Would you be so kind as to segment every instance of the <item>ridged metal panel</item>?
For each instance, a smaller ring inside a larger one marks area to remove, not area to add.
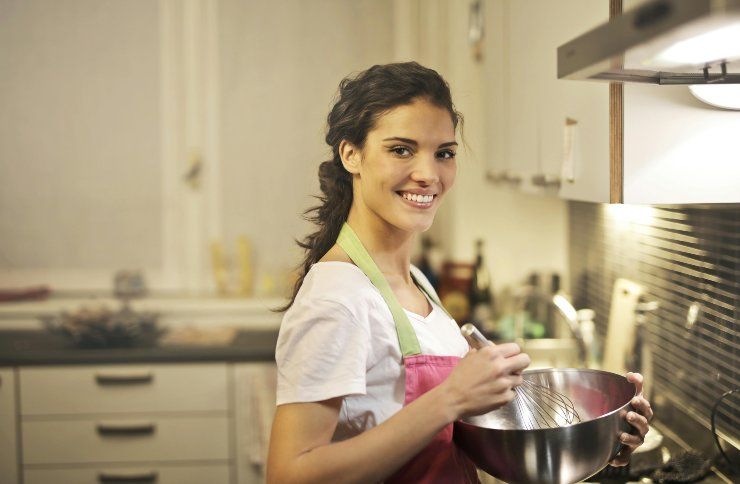
[[[613,284],[618,277],[626,277],[643,285],[647,292],[646,297],[660,302],[660,308],[648,316],[646,329],[653,352],[655,400],[668,399],[686,409],[705,427],[710,428],[710,411],[717,398],[728,390],[740,387],[740,336],[738,332],[740,317],[740,206],[692,207],[668,206],[640,207],[630,216],[630,208],[578,202],[569,202],[569,218],[571,291],[578,308],[588,307],[595,310],[597,330],[602,340],[606,336]],[[740,395],[736,394],[724,400],[719,409],[717,420],[719,432],[737,447],[740,441]],[[694,325],[687,325],[687,311],[693,302],[702,306]]]

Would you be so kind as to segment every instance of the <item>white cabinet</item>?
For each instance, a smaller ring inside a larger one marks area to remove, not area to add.
[[[0,368],[0,482],[5,483],[19,482],[18,440],[17,433],[17,414],[15,385],[16,381],[14,369],[10,368]]]
[[[618,94],[611,98],[616,119],[621,118],[622,131],[613,128],[611,134],[613,144],[617,147],[610,172],[603,171],[594,179],[596,184],[586,200],[619,202],[629,204],[740,203],[740,140],[737,135],[740,131],[740,112],[716,109],[702,103],[692,96],[687,86],[662,86],[647,84],[625,83],[622,87],[621,100]],[[579,89],[602,83],[585,81],[567,81],[576,85]],[[572,38],[584,33],[599,24],[595,23],[570,33]],[[632,9],[645,0],[626,0],[624,10]],[[635,61],[628,55],[625,63],[631,64]]]
[[[228,381],[228,370],[226,364],[160,364],[156,365],[142,365],[58,366],[20,369],[22,413],[24,417],[44,415],[81,415],[86,414],[146,412],[226,412],[229,408],[227,395]]]
[[[276,405],[277,366],[273,361],[264,363],[241,363],[233,365],[234,424],[235,440],[237,451],[235,466],[237,477],[237,484],[256,484],[265,482],[265,473],[270,433]]]
[[[740,203],[740,112],[716,109],[702,104],[691,95],[687,86],[662,86],[629,84],[624,86],[623,193],[624,203],[653,204],[720,203]]]
[[[219,465],[176,466],[160,465],[153,467],[136,467],[107,465],[97,469],[90,468],[74,469],[39,469],[24,472],[24,484],[90,484],[136,482],[141,483],[172,484],[218,484],[230,482],[228,466]]]
[[[504,182],[519,178],[518,186],[521,191],[556,195],[566,199],[599,202],[650,204],[740,203],[740,139],[734,133],[740,132],[740,112],[710,108],[694,99],[686,86],[661,86],[628,83],[610,93],[610,84],[605,82],[557,80],[557,47],[607,21],[609,17],[609,0],[490,0],[486,5],[486,43],[485,92],[488,174],[493,181]],[[625,2],[625,9],[634,7],[639,0]]]
[[[196,473],[211,482],[230,482],[235,448],[231,445],[233,421],[230,384],[230,367],[225,363],[191,364],[60,366],[23,368],[19,371],[21,439],[24,475],[27,481],[42,481],[49,471],[66,471],[68,481],[86,482],[97,479],[120,480],[126,472],[146,482],[147,475],[158,482],[160,474],[174,480],[178,473],[166,467],[173,464],[201,466]]]
[[[239,484],[257,484],[263,482],[271,425],[275,410],[276,368],[275,362],[231,363],[211,363],[64,365],[0,369],[0,483],[19,483],[21,472],[25,483],[70,483],[129,482]]]
[[[229,429],[231,422],[228,415],[208,415],[204,416],[181,414],[161,416],[146,413],[142,415],[127,414],[120,416],[87,416],[71,419],[58,419],[46,415],[46,420],[23,418],[22,427],[23,464],[27,468],[34,466],[98,464],[107,463],[186,462],[203,461],[227,465],[229,458]]]
[[[609,19],[609,0],[564,0],[559,2],[537,1],[538,6],[533,10],[538,20],[535,31],[537,40],[533,48],[538,54],[535,62],[541,68],[534,74],[540,86],[538,92],[541,106],[538,129],[539,162],[537,176],[546,183],[553,182],[552,191],[567,199],[609,202],[609,85],[605,83],[579,83],[557,79],[557,48],[571,39],[574,31],[585,31]],[[560,181],[558,193],[555,181]]]
[[[524,192],[555,194],[559,192],[567,198],[589,199],[605,172],[608,189],[609,151],[609,103],[608,84],[579,85],[557,79],[557,47],[571,38],[571,33],[608,20],[609,0],[564,0],[556,2],[544,0],[492,0],[486,3],[486,47],[484,87],[487,137],[488,175],[491,180],[516,185]],[[560,183],[566,142],[566,125],[570,135],[576,135],[573,155],[572,181]]]

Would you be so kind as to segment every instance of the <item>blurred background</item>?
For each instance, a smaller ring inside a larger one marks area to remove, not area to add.
[[[429,230],[417,243],[413,261],[426,272],[460,325],[471,320],[495,341],[517,340],[532,354],[536,366],[580,366],[646,373],[651,399],[664,413],[663,434],[674,436],[673,452],[703,452],[705,462],[730,483],[733,471],[719,455],[710,428],[715,417],[719,436],[728,453],[739,447],[740,402],[732,391],[738,387],[740,289],[740,179],[737,112],[706,107],[681,86],[624,85],[623,172],[614,173],[610,144],[616,136],[609,83],[558,80],[556,76],[556,47],[609,19],[609,1],[403,0],[0,0],[0,482],[118,482],[132,477],[147,482],[261,482],[274,400],[274,344],[282,315],[270,310],[286,302],[303,253],[295,242],[313,229],[301,214],[316,203],[318,164],[331,156],[324,139],[326,118],[341,79],[376,64],[412,60],[437,70],[450,84],[455,105],[465,118],[457,181]],[[178,446],[206,435],[201,446]],[[614,199],[615,176],[623,188]],[[552,302],[559,294],[567,307]]]

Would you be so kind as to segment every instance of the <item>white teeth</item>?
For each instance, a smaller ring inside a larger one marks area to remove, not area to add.
[[[422,195],[412,194],[404,192],[402,196],[407,199],[419,203],[432,203],[434,196],[432,195]]]

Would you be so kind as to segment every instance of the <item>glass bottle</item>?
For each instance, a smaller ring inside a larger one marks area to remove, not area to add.
[[[481,238],[476,241],[476,257],[469,295],[472,322],[483,331],[490,333],[495,330],[493,316],[494,299],[491,287],[491,278],[485,263],[483,254],[484,250],[484,242]]]

